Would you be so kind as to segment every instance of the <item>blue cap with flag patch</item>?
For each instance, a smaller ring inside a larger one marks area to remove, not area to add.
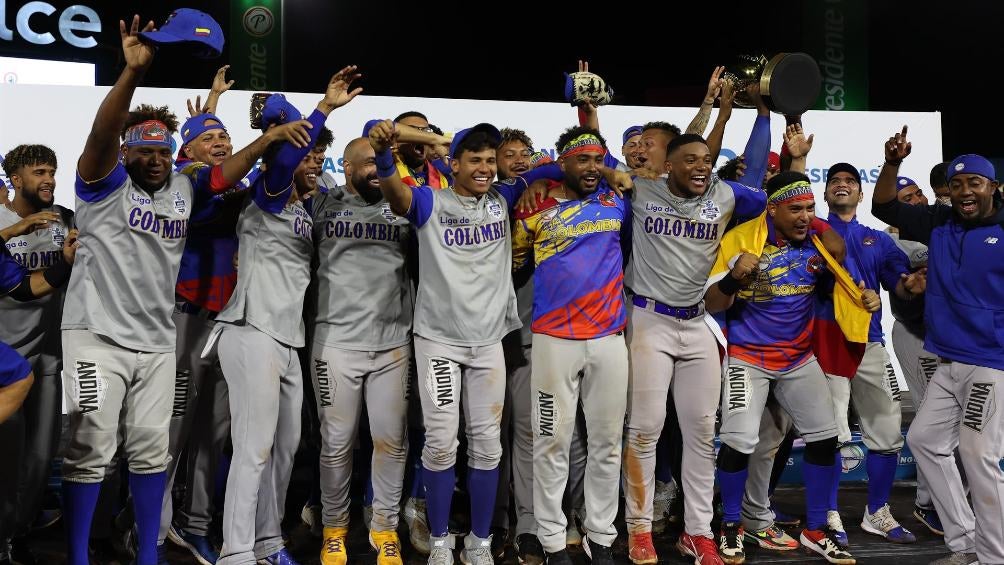
[[[150,43],[157,45],[180,43],[194,44],[199,47],[194,53],[197,57],[206,58],[215,58],[221,55],[225,40],[221,27],[211,16],[201,11],[189,8],[181,8],[171,13],[161,27],[153,31],[139,33],[140,37]]]
[[[991,162],[982,156],[974,154],[965,154],[957,157],[950,163],[946,172],[946,180],[950,181],[955,175],[962,174],[975,174],[986,177],[991,180],[995,180],[995,171]]]

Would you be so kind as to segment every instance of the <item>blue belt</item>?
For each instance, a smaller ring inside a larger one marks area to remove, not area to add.
[[[654,312],[683,320],[688,320],[698,317],[701,313],[701,309],[700,304],[686,307],[677,307],[664,304],[653,299],[638,295],[634,295],[632,302],[634,306],[647,309],[650,301],[652,303]]]

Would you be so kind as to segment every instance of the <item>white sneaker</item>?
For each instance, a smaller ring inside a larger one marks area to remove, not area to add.
[[[430,532],[426,512],[426,500],[409,497],[404,507],[403,513],[403,517],[408,527],[409,533],[409,540],[413,548],[420,553],[425,555],[429,555],[431,550],[430,539]],[[452,564],[452,551],[450,561]],[[430,564],[432,558],[430,554]]]
[[[465,548],[461,551],[460,558],[461,562],[465,565],[494,565],[495,562],[491,550],[492,535],[487,538],[480,538],[470,532],[464,539]]]
[[[427,565],[452,565],[454,562],[453,552],[454,544],[454,539],[452,535],[448,534],[443,537],[428,537],[426,544],[430,549]]]
[[[891,511],[889,505],[885,504],[873,514],[869,514],[867,505],[865,508],[864,514],[861,524],[862,529],[867,532],[884,537],[889,541],[895,543],[912,543],[916,542],[916,538],[913,533],[901,526],[895,518],[891,515]]]
[[[827,513],[827,526],[832,530],[834,541],[843,549],[849,548],[849,541],[839,513],[837,510],[829,510]]]
[[[978,559],[975,553],[956,552],[950,555],[931,562],[929,565],[978,565]]]

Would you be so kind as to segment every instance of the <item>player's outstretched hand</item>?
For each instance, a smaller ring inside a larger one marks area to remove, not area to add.
[[[307,147],[310,143],[310,136],[307,130],[313,127],[309,121],[305,120],[299,120],[284,124],[271,126],[266,133],[270,137],[272,142],[277,141],[285,141],[298,148],[302,148]]]
[[[328,105],[332,110],[345,105],[352,101],[355,97],[363,91],[362,87],[358,87],[350,91],[351,83],[360,78],[361,74],[357,72],[358,67],[354,65],[350,65],[343,68],[334,75],[329,82],[322,104]]]
[[[862,292],[862,302],[865,308],[869,312],[877,312],[881,307],[881,301],[879,295],[872,289],[865,288],[865,283],[862,279],[858,285],[859,288]]]
[[[399,133],[394,124],[391,120],[383,120],[372,127],[369,132],[369,139],[371,147],[378,153],[391,148],[399,137]]]
[[[885,151],[885,162],[893,164],[898,164],[912,152],[912,143],[907,140],[907,134],[908,128],[905,124],[900,132],[895,134],[886,142],[884,147]]]
[[[127,66],[130,70],[142,73],[149,67],[153,60],[156,49],[155,46],[140,42],[139,31],[147,32],[155,30],[153,21],[148,21],[141,31],[139,27],[140,17],[135,14],[128,29],[125,21],[120,20],[120,33],[124,58]]]
[[[21,236],[39,229],[46,228],[53,223],[58,223],[60,220],[60,214],[50,211],[42,211],[30,215],[22,219],[16,223],[0,231],[0,235],[6,240],[12,237]]]

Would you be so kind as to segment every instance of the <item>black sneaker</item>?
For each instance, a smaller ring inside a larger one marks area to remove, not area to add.
[[[493,558],[497,561],[503,560],[505,556],[506,547],[508,540],[508,531],[504,528],[491,528],[490,532],[492,536],[491,547],[491,551]]]
[[[545,553],[536,535],[529,533],[525,533],[517,536],[514,544],[518,559],[521,564],[528,565],[542,565],[545,561]],[[567,552],[558,552],[565,553],[565,557],[568,558]]]
[[[592,564],[599,565],[614,565],[614,561],[611,548],[607,546],[603,546],[591,540],[586,536],[583,541],[583,547]]]
[[[567,550],[563,549],[553,553],[546,553],[546,559],[545,563],[548,565],[572,565],[573,562],[568,554]]]

